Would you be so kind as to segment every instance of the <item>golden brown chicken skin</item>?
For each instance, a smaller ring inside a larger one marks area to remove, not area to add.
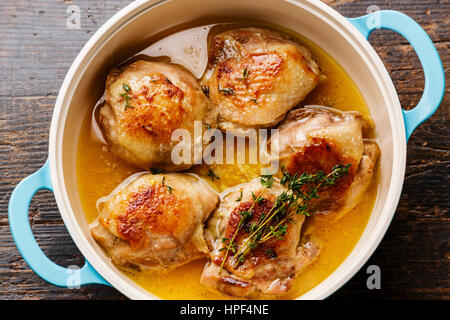
[[[295,215],[292,220],[287,226],[286,233],[282,238],[273,238],[262,243],[248,254],[243,262],[237,263],[234,252],[225,250],[229,244],[229,239],[233,239],[237,250],[243,245],[251,233],[251,226],[258,222],[263,215],[268,215],[274,204],[275,198],[287,190],[278,183],[274,183],[271,188],[263,193],[264,200],[255,202],[254,196],[258,197],[264,191],[259,179],[254,179],[248,183],[244,184],[225,195],[216,211],[208,222],[208,227],[205,232],[211,251],[210,256],[211,260],[205,267],[201,276],[200,282],[208,287],[225,293],[231,296],[253,298],[268,296],[278,296],[287,293],[292,287],[296,275],[300,270],[313,261],[319,252],[319,247],[312,243],[299,244],[302,225],[305,219],[305,215]],[[242,217],[241,212],[252,210],[252,215],[243,228],[237,228]]]
[[[91,234],[110,254],[114,263],[124,268],[139,270],[160,270],[178,266],[205,255],[207,248],[203,235],[203,225],[207,218],[218,202],[218,197],[205,183],[195,176],[187,174],[172,174],[158,175],[144,174],[118,192],[110,196],[105,202],[100,204],[101,208],[97,223],[91,228]]]
[[[223,129],[241,129],[273,126],[282,120],[286,112],[299,103],[318,83],[320,74],[319,69],[310,52],[305,48],[283,38],[278,34],[265,29],[253,28],[226,31],[216,35],[210,40],[209,65],[202,82],[209,92],[210,99],[217,109],[219,116],[219,126]]]
[[[319,193],[320,198],[311,200],[309,212],[314,213],[333,213],[347,211],[356,205],[360,196],[370,182],[379,153],[377,146],[374,142],[363,141],[363,128],[370,126],[358,112],[340,112],[334,109],[317,106],[309,106],[292,110],[280,126],[278,133],[271,138],[271,144],[276,143],[279,149],[280,164],[289,174],[316,173],[321,170],[326,174],[330,173],[337,164],[350,165],[347,175],[331,186],[323,186]]]
[[[105,105],[100,109],[100,121],[114,152],[127,161],[145,169],[156,168],[171,170],[188,169],[192,164],[194,160],[191,156],[190,164],[176,164],[171,161],[171,150],[178,142],[172,139],[173,132],[177,129],[186,129],[191,135],[193,145],[194,141],[194,121],[211,125],[215,121],[215,117],[211,111],[211,105],[195,78],[183,68],[173,64],[157,62],[138,61],[129,65],[122,71],[114,70],[108,75],[106,83]]]

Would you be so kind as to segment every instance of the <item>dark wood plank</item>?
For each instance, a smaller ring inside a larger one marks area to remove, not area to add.
[[[30,270],[19,254],[10,235],[7,218],[8,201],[12,190],[19,181],[39,168],[46,160],[49,128],[54,101],[65,74],[79,50],[100,25],[131,1],[115,0],[101,1],[77,0],[82,12],[82,27],[79,31],[66,29],[66,9],[73,1],[40,0],[36,1],[20,0],[0,3],[0,176],[0,299],[124,299],[122,295],[112,288],[101,286],[89,286],[74,290],[55,287],[42,280]],[[450,299],[449,262],[449,206],[448,181],[450,162],[449,98],[446,94],[440,109],[413,134],[408,145],[407,171],[403,192],[395,217],[381,245],[361,271],[331,298],[336,299],[378,299],[382,298]],[[392,9],[402,11],[412,17],[425,28],[435,42],[448,75],[449,67],[448,1],[424,0],[377,1],[326,0],[328,4],[346,16],[353,17],[364,14],[370,5],[377,5],[382,9]],[[412,107],[419,101],[424,83],[423,74],[418,59],[405,39],[391,31],[376,31],[369,39],[389,70],[404,107]],[[63,266],[82,265],[83,258],[66,231],[50,192],[40,192],[33,200],[30,212],[30,220],[38,242],[52,260]],[[371,290],[366,289],[366,267],[372,264],[380,266],[382,273],[382,290]]]

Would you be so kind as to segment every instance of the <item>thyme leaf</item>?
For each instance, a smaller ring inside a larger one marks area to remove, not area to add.
[[[220,179],[220,177],[215,174],[211,169],[208,169],[208,174],[206,175],[212,179],[213,182],[216,179]]]
[[[239,196],[236,200],[236,202],[240,202],[242,200],[243,196],[243,192],[242,189]]]

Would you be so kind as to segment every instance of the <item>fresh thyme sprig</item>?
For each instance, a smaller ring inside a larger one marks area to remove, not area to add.
[[[209,87],[207,86],[201,86],[201,88],[204,94],[208,97],[209,97]]]
[[[239,197],[234,201],[239,202],[242,200],[243,195],[243,191],[241,190]]]
[[[248,78],[250,71],[246,66],[243,71],[243,80],[246,80]]]
[[[131,91],[130,87],[125,83],[123,83],[122,86],[125,91],[125,92],[120,94],[121,97],[125,99],[125,104],[124,111],[125,111],[129,108],[135,108],[129,103],[132,98],[128,95]]]
[[[261,176],[261,185],[265,187],[257,197],[253,195],[254,202],[245,217],[243,215],[234,234],[232,239],[228,241],[225,256],[220,269],[221,270],[226,260],[230,249],[233,253],[234,267],[235,268],[244,261],[248,253],[272,238],[281,239],[287,234],[288,224],[292,222],[295,215],[301,214],[309,216],[307,210],[309,201],[319,197],[318,191],[325,186],[330,186],[336,183],[340,179],[347,176],[351,164],[344,165],[340,164],[335,166],[329,174],[326,174],[322,171],[312,174],[307,173],[291,175],[282,168],[282,177],[280,181],[281,185],[285,186],[287,190],[282,192],[275,200],[273,205],[267,213],[261,215],[258,222],[254,224],[247,230],[250,236],[245,239],[243,244],[237,250],[237,245],[234,241],[237,234],[251,217],[253,208],[255,204],[260,202],[263,197],[264,192],[273,185],[274,179],[272,175],[265,175]]]
[[[249,209],[244,211],[240,211],[241,218],[231,240],[227,239],[227,245],[225,255],[220,267],[219,272],[221,271],[227,259],[230,249],[236,256],[236,244],[234,241],[239,231],[240,231],[247,221],[251,219],[253,213],[253,209],[255,205],[263,200],[262,195],[266,190],[272,186],[273,180],[270,184],[265,182],[265,186],[260,195],[259,194],[257,198],[252,192],[252,195],[255,200]],[[266,181],[266,179],[262,176],[260,181]],[[223,247],[222,249],[219,251],[223,251]],[[223,240],[227,238],[221,239]]]
[[[154,175],[164,173],[164,170],[156,168],[151,168],[149,169],[152,174]]]
[[[245,211],[240,211],[241,218],[231,240],[232,241],[228,241],[224,258],[222,261],[219,272],[221,271],[227,259],[230,249],[236,256],[236,244],[233,242],[238,233],[242,228],[251,218],[253,214],[253,209],[255,205],[265,199],[261,196],[266,190],[271,188],[273,184],[274,180],[273,175],[261,175],[260,182],[264,188],[258,196],[255,196],[252,192],[252,196],[255,201],[254,201],[249,209]],[[240,196],[238,200],[241,201],[242,199],[242,190]]]

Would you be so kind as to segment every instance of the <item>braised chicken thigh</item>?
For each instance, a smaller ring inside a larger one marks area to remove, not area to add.
[[[329,174],[335,166],[341,164],[350,165],[347,176],[334,185],[323,187],[319,193],[320,198],[311,201],[309,212],[314,213],[342,213],[352,208],[357,204],[359,197],[366,188],[371,179],[379,152],[377,145],[373,142],[364,142],[363,137],[363,129],[369,125],[358,112],[342,112],[329,108],[317,106],[308,106],[291,111],[280,126],[278,133],[271,138],[271,148],[278,148],[280,163],[290,174],[315,173],[319,171]]]
[[[190,136],[191,149],[192,153],[194,141],[194,120],[209,125],[215,121],[215,117],[210,108],[210,103],[195,78],[187,71],[181,67],[173,64],[142,61],[138,61],[131,64],[122,72],[116,69],[112,70],[108,76],[106,82],[105,104],[100,110],[100,121],[114,152],[127,161],[145,169],[156,168],[171,170],[180,170],[189,168],[194,161],[192,154],[187,157],[188,163],[173,163],[171,159],[171,150],[179,141],[172,141],[172,135],[176,129],[186,129]]]
[[[243,260],[239,259],[239,254],[246,245],[251,235],[257,231],[255,226],[271,214],[276,198],[282,194],[286,194],[287,189],[276,181],[269,189],[262,186],[260,179],[255,179],[247,183],[239,186],[224,196],[217,210],[209,220],[205,235],[211,251],[210,255],[211,261],[207,263],[201,276],[200,282],[208,287],[236,297],[254,297],[262,295],[280,295],[286,293],[292,287],[295,276],[302,268],[314,260],[319,251],[318,246],[310,242],[303,244],[299,244],[301,228],[306,216],[300,214],[294,215],[291,222],[286,225],[283,237],[262,238],[259,246],[255,248],[250,244],[246,247],[252,249]]]
[[[209,65],[202,82],[219,114],[219,127],[223,129],[241,129],[273,126],[282,120],[286,112],[299,103],[318,84],[320,72],[317,64],[308,49],[282,38],[279,34],[264,29],[254,28],[229,30],[215,36],[210,40]]]
[[[110,254],[114,263],[121,267],[140,271],[147,270],[160,270],[181,265],[205,255],[208,250],[203,234],[204,223],[211,212],[217,205],[218,197],[204,182],[194,175],[186,174],[144,174],[119,191],[110,195],[109,199],[102,203],[97,223],[91,228],[91,234]]]

